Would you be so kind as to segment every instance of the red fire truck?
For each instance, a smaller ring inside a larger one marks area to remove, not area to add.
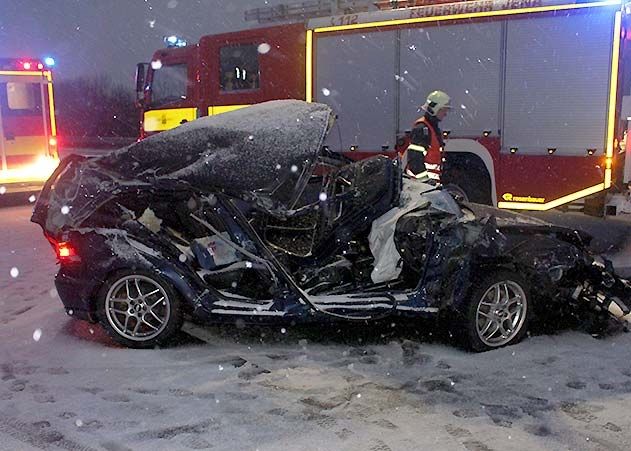
[[[631,93],[630,46],[627,37],[627,15],[631,10],[619,0],[481,0],[452,3],[423,1],[424,6],[389,9],[309,20],[307,24],[294,24],[204,36],[198,44],[155,51],[150,67],[139,65],[137,91],[142,110],[141,136],[161,131],[202,116],[218,114],[258,102],[275,99],[294,98],[328,103],[338,115],[338,129],[329,134],[328,147],[341,151],[381,152],[399,149],[428,92],[439,88],[452,96],[453,110],[442,125],[447,139],[447,160],[444,177],[464,190],[471,200],[513,209],[548,210],[612,187],[613,173],[623,166],[618,160],[624,130],[623,99]]]
[[[47,58],[43,61],[30,58],[2,58],[0,62],[0,191],[7,192],[38,190],[54,170],[59,162],[57,150],[57,137],[51,68],[54,64],[53,58]]]

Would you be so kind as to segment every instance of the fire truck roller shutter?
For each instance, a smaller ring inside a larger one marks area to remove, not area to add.
[[[394,31],[383,31],[379,32],[361,32],[350,34],[338,34],[317,36],[315,70],[316,77],[315,100],[330,105],[338,116],[337,122],[340,133],[335,129],[330,132],[326,143],[332,150],[348,150],[353,144],[362,150],[381,150],[382,145],[388,145],[394,150],[396,136],[395,77],[396,48]]]
[[[452,110],[441,124],[442,130],[450,130],[450,137],[481,137],[484,130],[492,130],[496,136],[499,126],[500,78],[501,68],[501,22],[492,23],[465,23],[405,29],[401,31],[400,61],[401,66],[399,130],[405,130],[421,114],[418,108],[424,101],[428,93],[437,89],[445,91],[451,96]]]
[[[519,154],[546,154],[548,148],[556,148],[555,156],[586,155],[586,149],[597,149],[597,154],[602,154],[605,142],[607,109],[615,9],[609,8],[591,8],[584,12],[542,17],[535,19],[509,21],[507,26],[506,77],[503,141],[503,151],[508,152],[511,147],[519,148]]]

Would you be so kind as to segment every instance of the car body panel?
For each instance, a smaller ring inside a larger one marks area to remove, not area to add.
[[[629,296],[627,283],[615,277],[610,267],[598,264],[585,248],[590,237],[575,230],[555,226],[533,218],[474,204],[459,203],[445,190],[404,177],[400,161],[378,156],[355,162],[327,151],[322,145],[333,116],[328,106],[297,101],[275,101],[196,121],[95,159],[72,157],[63,161],[44,187],[31,219],[40,225],[51,242],[71,242],[81,261],[62,261],[56,281],[64,306],[82,317],[92,318],[100,288],[116,271],[134,269],[156,273],[174,287],[189,314],[204,322],[226,319],[266,322],[377,319],[393,315],[424,316],[463,311],[476,284],[488,274],[506,269],[522,276],[546,306],[582,301],[586,304],[613,302],[628,310],[621,299]]]

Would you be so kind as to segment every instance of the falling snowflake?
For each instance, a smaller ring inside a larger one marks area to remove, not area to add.
[[[58,295],[58,293],[56,289],[54,288],[49,291],[49,294],[51,298],[56,298]]]
[[[276,164],[275,168],[276,170],[280,170],[281,169],[281,165],[280,164]]]
[[[180,254],[179,257],[179,261],[183,263],[185,263],[187,260],[187,258],[185,254]]]
[[[35,195],[31,195],[28,199],[30,203],[31,203],[35,202],[36,198],[36,196]]]
[[[355,396],[358,398],[361,398],[361,393],[359,393]]]
[[[238,284],[236,284],[238,283],[234,281],[231,283],[231,287],[234,288],[236,288]]]
[[[63,206],[62,205],[61,212],[63,215],[67,215],[69,212],[69,207],[67,206]]]
[[[16,278],[18,277],[19,273],[19,272],[18,268],[14,267],[12,267],[10,271],[10,273],[11,277]]]
[[[75,421],[75,425],[78,427],[84,426],[83,425],[83,424],[82,420],[78,419]]]
[[[254,136],[253,135],[249,135],[248,138],[249,141],[253,141],[254,140]]]
[[[225,368],[221,365],[218,366],[219,371],[223,371],[224,369]]]
[[[156,20],[149,20],[149,22],[148,23],[150,28],[154,28],[155,26]]]
[[[322,94],[325,96],[329,96],[331,94],[330,90],[326,88],[322,88]]]
[[[252,268],[252,263],[248,261],[247,263],[246,261],[246,268]]]
[[[162,68],[162,64],[161,60],[155,60],[151,62],[151,66],[153,70],[158,70]]]
[[[327,200],[327,194],[323,192],[319,194],[319,200],[323,202]]]
[[[69,309],[67,312],[69,316],[72,316],[74,312],[72,309]]]
[[[258,53],[261,54],[266,54],[271,50],[271,46],[267,43],[261,43],[257,48]]]
[[[293,172],[294,173],[298,171],[298,167],[296,165],[292,165],[291,168],[291,172]]]
[[[33,338],[36,342],[40,340],[42,333],[41,329],[36,329],[33,334]]]
[[[465,110],[468,108],[463,104],[460,105],[461,109]]]
[[[2,186],[0,186],[0,195],[2,195],[6,193],[6,187]]]
[[[285,328],[281,328],[281,333],[284,334],[286,333],[286,329]]]

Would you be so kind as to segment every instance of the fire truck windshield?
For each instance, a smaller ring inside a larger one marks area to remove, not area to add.
[[[151,86],[151,106],[156,107],[178,102],[187,99],[187,64],[176,64],[174,65],[164,65],[153,71],[153,76]]]

